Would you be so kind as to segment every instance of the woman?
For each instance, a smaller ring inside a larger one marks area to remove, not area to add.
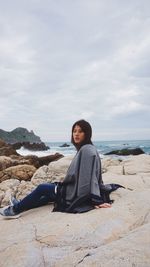
[[[0,214],[8,218],[15,218],[19,217],[21,212],[37,207],[44,205],[50,202],[54,202],[54,211],[69,212],[77,213],[75,212],[84,212],[90,210],[94,208],[106,208],[111,207],[109,197],[109,193],[117,188],[111,186],[105,187],[102,180],[101,173],[101,163],[99,155],[95,147],[92,143],[91,138],[92,134],[92,130],[90,125],[87,121],[83,120],[78,120],[72,127],[72,135],[71,140],[77,150],[76,154],[70,165],[63,183],[57,183],[41,184],[31,193],[23,199],[19,201],[13,198],[10,206],[1,210]]]

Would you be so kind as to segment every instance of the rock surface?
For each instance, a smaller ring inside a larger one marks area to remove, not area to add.
[[[104,183],[120,183],[129,189],[119,189],[111,194],[111,198],[115,200],[111,208],[105,209],[96,209],[84,214],[67,214],[58,212],[54,213],[51,212],[53,206],[49,205],[22,213],[22,216],[17,220],[5,220],[0,216],[1,241],[0,245],[1,267],[24,267],[28,266],[32,267],[48,267],[52,266],[59,267],[79,266],[122,267],[150,267],[150,236],[149,232],[150,226],[150,155],[140,155],[138,156],[131,156],[126,159],[121,161],[108,158],[103,159],[102,163],[104,172],[103,177]],[[10,193],[14,194],[18,194],[26,190],[26,193],[34,188],[35,184],[43,180],[50,180],[55,173],[55,179],[62,179],[71,160],[71,157],[65,157],[46,166],[39,168],[29,182],[21,181],[14,179],[3,181],[0,186],[0,198],[2,194],[6,196],[5,200]]]

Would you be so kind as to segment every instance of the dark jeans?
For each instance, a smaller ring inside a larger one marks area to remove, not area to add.
[[[46,183],[48,184],[42,184],[38,185],[36,189],[31,193],[24,198],[18,203],[14,205],[14,211],[18,213],[23,212],[23,211],[38,207],[48,204],[48,202],[53,202],[56,200],[55,185],[56,184],[49,183],[51,184]]]

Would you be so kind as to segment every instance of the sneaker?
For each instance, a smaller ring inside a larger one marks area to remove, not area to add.
[[[10,196],[10,199],[9,199],[11,206],[13,206],[19,203],[19,199],[18,201],[15,197]]]
[[[9,206],[5,208],[2,208],[0,211],[0,213],[4,218],[9,219],[15,219],[20,217],[20,214],[16,213],[13,208],[13,206]]]

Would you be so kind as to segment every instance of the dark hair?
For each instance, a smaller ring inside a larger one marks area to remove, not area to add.
[[[91,138],[92,136],[92,130],[91,126],[87,121],[83,120],[78,120],[80,121],[76,121],[73,125],[72,128],[72,132],[71,141],[72,143],[76,148],[78,151],[83,145],[88,144],[92,144]],[[74,129],[76,125],[80,126],[82,130],[85,134],[85,138],[82,143],[78,144],[77,145],[74,141],[73,134]]]

